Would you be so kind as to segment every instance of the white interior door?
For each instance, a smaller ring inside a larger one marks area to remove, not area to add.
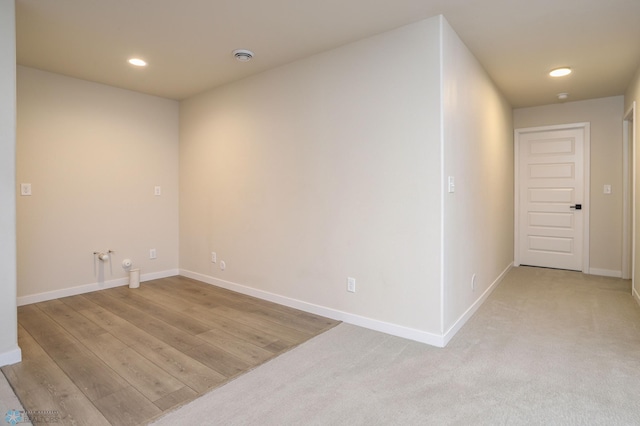
[[[516,131],[517,157],[516,235],[516,264],[556,268],[580,271],[585,270],[585,231],[588,204],[585,165],[585,145],[588,123],[578,125],[531,129],[520,129]]]

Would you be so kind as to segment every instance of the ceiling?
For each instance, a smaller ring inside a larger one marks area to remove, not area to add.
[[[229,82],[367,37],[442,13],[515,108],[559,102],[555,95],[561,92],[569,92],[569,101],[622,95],[640,64],[640,0],[54,0],[16,0],[17,60],[19,64],[100,83],[179,100]],[[239,48],[251,49],[256,57],[249,63],[236,62],[230,52]],[[553,79],[546,74],[551,68],[569,65],[575,71],[568,77]],[[136,69],[125,61],[132,56],[142,57],[150,63],[145,69]]]

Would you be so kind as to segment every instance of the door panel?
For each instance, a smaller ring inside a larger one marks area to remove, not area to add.
[[[529,225],[532,227],[567,229],[573,229],[574,225],[573,220],[574,215],[566,213],[538,212],[531,212],[529,215]]]
[[[572,203],[575,199],[575,188],[527,188],[530,203]],[[553,206],[548,206],[548,208],[553,208]]]
[[[542,236],[529,236],[529,250],[547,252],[554,252],[567,254],[571,254],[573,251],[573,240],[569,238],[548,237]]]
[[[584,128],[520,131],[517,139],[519,156],[518,160],[519,178],[518,187],[519,195],[518,240],[519,264],[548,267],[581,271],[583,267],[583,220],[584,210],[575,210],[570,207],[584,202]]]
[[[535,165],[530,165],[530,169],[529,174],[531,178],[573,178],[575,175],[574,164],[537,164]]]

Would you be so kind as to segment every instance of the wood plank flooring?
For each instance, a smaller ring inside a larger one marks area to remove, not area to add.
[[[335,326],[339,322],[205,284],[183,277],[172,277],[143,283],[137,290],[121,287],[24,306],[18,309],[19,339],[23,362],[1,368],[26,410],[56,412],[61,424],[88,425],[130,425],[145,424],[163,413],[187,402],[311,338]]]

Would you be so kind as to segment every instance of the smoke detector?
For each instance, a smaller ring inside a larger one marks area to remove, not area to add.
[[[244,49],[237,49],[233,51],[233,54],[236,59],[237,60],[241,62],[246,62],[250,61],[253,57],[254,53],[248,50]]]

